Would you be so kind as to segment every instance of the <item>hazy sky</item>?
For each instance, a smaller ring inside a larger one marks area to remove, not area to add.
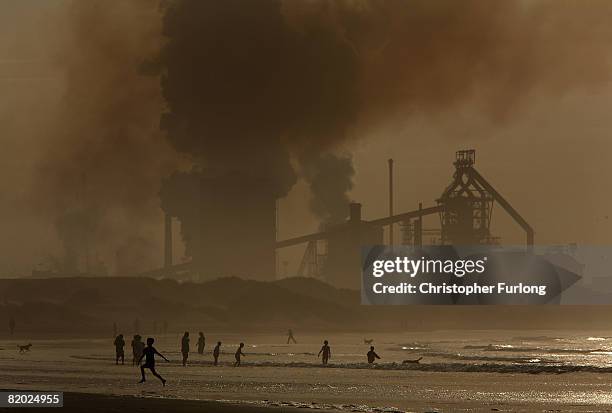
[[[285,18],[298,28],[312,15],[338,29],[364,60],[360,90],[362,107],[345,138],[329,146],[339,153],[352,153],[356,173],[350,199],[364,203],[364,219],[383,217],[387,210],[387,158],[396,160],[396,212],[432,205],[451,178],[455,150],[477,148],[477,168],[515,207],[536,230],[536,243],[576,242],[607,245],[612,227],[608,216],[612,201],[609,191],[612,116],[609,52],[612,41],[610,2],[534,1],[528,14],[518,2],[498,2],[504,6],[486,6],[487,1],[466,1],[464,15],[442,0],[436,7],[425,7],[423,2],[334,2],[335,8],[318,1],[284,4]],[[140,76],[137,68],[163,45],[161,15],[156,1],[138,0],[112,3],[91,0],[0,0],[0,249],[1,275],[25,274],[46,255],[61,255],[57,219],[77,203],[99,218],[95,250],[112,269],[115,249],[136,239],[146,239],[151,247],[150,267],[160,266],[163,222],[157,196],[160,178],[188,163],[165,140],[157,125],[164,106],[158,78]],[[318,223],[309,210],[309,188],[300,181],[280,203],[280,239],[318,230]],[[522,242],[522,234],[498,206],[493,213],[493,230],[507,242]],[[382,15],[369,19],[380,3],[403,8],[397,20]],[[300,252],[295,250],[280,257],[294,261]]]

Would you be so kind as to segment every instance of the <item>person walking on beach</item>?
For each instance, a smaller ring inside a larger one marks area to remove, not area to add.
[[[122,366],[124,363],[124,350],[125,342],[123,336],[123,334],[120,334],[115,338],[114,343],[116,351],[116,364],[118,364],[119,360],[120,358]]]
[[[292,329],[289,329],[288,332],[287,344],[289,344],[292,340],[294,344],[297,344],[297,342],[295,338],[294,337]]]
[[[10,335],[12,336],[14,334],[15,326],[16,325],[15,321],[13,317],[10,317],[9,323],[9,327]]]
[[[217,366],[218,364],[218,360],[220,353],[220,348],[222,343],[220,341],[216,343],[218,344],[214,347],[213,353],[214,361],[214,366]]]
[[[136,365],[137,362],[140,358],[145,347],[145,343],[142,340],[141,336],[137,334],[133,337],[131,344],[133,355],[132,365]]]
[[[318,354],[318,357],[322,355],[322,363],[323,365],[327,365],[329,360],[331,356],[331,349],[329,345],[327,340],[325,340],[321,349]]]
[[[186,331],[182,337],[181,346],[182,360],[182,364],[185,368],[187,361],[188,357],[190,348],[189,343],[190,339],[189,338],[189,332]]]
[[[205,347],[205,337],[203,333],[200,330],[198,340],[197,346],[198,344],[198,352],[201,356],[203,354]]]
[[[367,359],[369,364],[373,364],[375,360],[376,359],[380,359],[380,358],[374,350],[374,346],[372,346],[371,345],[370,350],[367,354]]]
[[[236,360],[234,364],[234,367],[236,367],[240,366],[241,362],[241,356],[242,356],[246,355],[242,352],[242,350],[244,347],[244,343],[241,342],[235,354],[235,358]]]
[[[166,380],[160,375],[156,372],[155,367],[155,355],[157,354],[167,362],[170,361],[166,358],[153,347],[154,339],[150,337],[147,340],[147,347],[143,351],[143,353],[138,361],[139,365],[143,357],[145,357],[145,363],[140,367],[141,369],[142,378],[138,383],[142,383],[146,382],[144,369],[146,368],[150,369],[152,374],[160,380],[165,387]]]

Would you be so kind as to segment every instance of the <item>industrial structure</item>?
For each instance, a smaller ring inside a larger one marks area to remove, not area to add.
[[[362,204],[352,202],[349,206],[349,218],[346,223],[330,226],[326,231],[306,236],[306,241],[301,237],[277,243],[275,247],[280,248],[301,243],[307,242],[307,249],[301,261],[297,274],[299,276],[315,277],[333,281],[334,285],[341,286],[352,286],[354,282],[354,274],[360,274],[361,256],[362,246],[383,244],[383,226],[362,220],[361,213]],[[322,249],[318,245],[322,243]]]
[[[338,287],[358,288],[360,280],[361,250],[362,246],[383,244],[384,227],[388,227],[391,234],[393,224],[399,224],[401,229],[401,243],[405,245],[421,246],[424,242],[424,235],[429,235],[427,243],[446,245],[467,245],[496,244],[500,240],[491,233],[492,210],[495,203],[499,204],[525,232],[526,246],[534,245],[534,231],[527,222],[511,205],[475,168],[475,150],[457,151],[454,163],[455,170],[450,184],[432,206],[423,207],[421,202],[417,210],[397,214],[393,214],[393,161],[389,159],[389,216],[367,221],[362,219],[360,203],[350,203],[347,222],[331,226],[322,231],[290,239],[274,241],[269,237],[276,233],[273,214],[263,221],[268,225],[251,233],[255,237],[249,237],[239,249],[247,255],[244,260],[233,267],[236,271],[215,264],[224,262],[214,258],[227,256],[227,243],[210,244],[205,247],[212,259],[212,267],[216,275],[235,275],[251,277],[253,268],[262,268],[271,272],[275,265],[274,250],[301,244],[305,244],[305,251],[296,275],[320,278]],[[196,260],[186,264],[172,265],[171,248],[171,226],[166,217],[166,268],[142,274],[152,276],[161,275],[166,276],[201,269],[202,265]],[[423,217],[439,215],[439,229],[423,229]],[[270,197],[263,197],[264,204],[254,209],[265,214],[267,203],[274,204]],[[234,225],[228,219],[222,227],[226,231]],[[210,205],[227,205],[220,199]],[[256,239],[262,233],[266,235],[265,239]],[[244,237],[244,230],[235,229]],[[387,244],[394,243],[391,235]],[[221,210],[215,216],[223,215]]]
[[[325,231],[277,242],[275,247],[282,248],[303,243],[307,244],[306,252],[298,270],[298,276],[310,276],[321,277],[335,286],[351,288],[358,288],[361,260],[361,246],[383,244],[383,227],[389,226],[389,244],[393,245],[392,225],[400,222],[402,231],[401,244],[417,246],[423,245],[424,234],[439,235],[430,239],[430,243],[445,245],[477,245],[498,243],[499,239],[491,234],[490,228],[494,202],[498,203],[521,227],[526,232],[526,245],[534,245],[534,231],[526,221],[510,204],[474,167],[475,161],[475,150],[457,151],[454,164],[455,170],[451,184],[447,187],[436,201],[436,205],[423,208],[421,202],[417,210],[393,215],[393,161],[389,159],[389,207],[390,213],[388,217],[367,221],[361,220],[361,204],[350,204],[350,217],[346,224],[333,227]],[[439,214],[440,224],[439,230],[427,230],[423,228],[423,216]],[[323,246],[324,254],[317,247],[322,240],[327,245]]]
[[[452,183],[446,188],[437,202],[442,208],[440,213],[441,229],[441,244],[466,245],[489,244],[497,243],[497,239],[491,235],[490,227],[494,201],[499,204],[526,233],[526,245],[534,245],[534,231],[526,221],[494,187],[474,168],[475,158],[475,150],[457,151],[454,164],[455,170]]]

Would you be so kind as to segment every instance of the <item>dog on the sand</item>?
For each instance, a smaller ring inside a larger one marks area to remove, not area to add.
[[[402,364],[418,364],[423,357],[420,357],[420,358],[412,360],[404,360],[403,359]]]
[[[19,348],[19,353],[29,352],[32,346],[32,344],[30,343],[26,345],[20,345],[16,346]]]

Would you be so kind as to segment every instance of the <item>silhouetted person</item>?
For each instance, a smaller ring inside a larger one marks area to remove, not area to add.
[[[294,344],[297,344],[297,342],[295,338],[294,337],[292,329],[289,329],[288,332],[287,344],[289,344],[292,340]]]
[[[132,365],[136,365],[137,361],[142,357],[143,351],[145,347],[145,343],[141,340],[141,336],[137,334],[136,335],[135,334],[131,343],[133,355]]]
[[[203,332],[199,332],[198,343],[197,342],[198,348],[198,352],[201,356],[203,354],[205,347],[205,337],[203,334]]]
[[[318,354],[318,357],[322,355],[322,363],[323,365],[327,365],[329,360],[331,356],[331,349],[329,345],[327,340],[325,340],[323,345],[321,349]]]
[[[244,347],[244,343],[241,342],[235,354],[235,358],[236,360],[234,364],[234,367],[236,367],[240,366],[241,362],[241,356],[242,356],[246,355],[242,352],[242,350]]]
[[[170,361],[167,359],[153,347],[154,339],[150,337],[147,340],[147,346],[143,351],[143,353],[138,361],[138,365],[144,356],[145,358],[145,364],[141,365],[141,369],[142,379],[138,382],[141,383],[145,382],[145,376],[144,369],[146,368],[150,369],[152,374],[156,377],[160,379],[163,385],[165,386],[166,380],[160,375],[156,372],[155,367],[155,356],[156,354],[168,362]]]
[[[215,347],[213,351],[214,362],[214,366],[217,366],[218,364],[218,360],[220,353],[220,348],[222,343],[219,341]]]
[[[186,366],[190,348],[189,343],[190,339],[189,338],[189,332],[185,332],[183,338],[182,336],[181,344],[182,362],[183,366]]]
[[[114,343],[116,351],[116,364],[118,364],[120,358],[123,365],[124,363],[124,350],[125,342],[122,334],[120,334],[115,338]]]
[[[371,345],[370,350],[367,354],[368,363],[370,364],[374,363],[375,359],[380,359],[380,358],[374,350],[374,346],[372,346]]]
[[[14,319],[12,316],[9,321],[9,327],[10,335],[13,335],[14,333],[15,328],[16,324]]]

